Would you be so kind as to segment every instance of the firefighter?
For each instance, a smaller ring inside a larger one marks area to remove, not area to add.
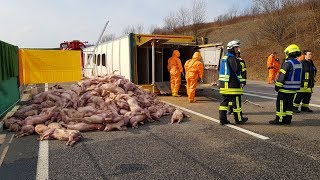
[[[282,64],[279,75],[275,84],[275,89],[278,93],[276,103],[276,116],[275,120],[269,121],[270,124],[291,124],[292,117],[293,113],[293,101],[295,93],[300,89],[302,69],[302,65],[296,58],[300,56],[301,52],[299,48],[296,44],[290,44],[284,51],[286,58],[285,62]]]
[[[314,112],[309,108],[309,104],[313,91],[313,87],[314,87],[317,70],[312,60],[312,52],[306,49],[303,53],[305,58],[304,60],[300,61],[302,65],[302,80],[300,89],[295,96],[293,105],[294,107],[293,112],[297,112],[296,113],[300,112],[299,110],[299,106],[302,100],[301,111],[312,112]]]
[[[203,83],[203,75],[204,67],[203,65],[200,61],[201,57],[200,52],[195,52],[192,57],[192,59],[187,60],[184,66],[186,75],[187,86],[187,90],[188,98],[189,102],[191,103],[195,102],[195,98],[196,88],[198,81],[199,77],[200,78],[200,82]]]
[[[184,75],[182,66],[181,61],[179,58],[180,57],[180,53],[178,50],[174,50],[171,57],[168,60],[168,67],[167,65],[168,70],[170,73],[170,81],[172,96],[177,97],[181,96],[178,93],[180,88],[181,82],[181,73],[183,77]]]
[[[242,87],[243,88],[246,84],[247,74],[246,70],[246,66],[245,62],[241,57],[240,53],[240,49],[238,49],[238,53],[236,53],[237,60],[240,62],[241,68],[241,74],[243,81],[242,85],[241,83]],[[233,113],[232,102],[229,102],[228,111],[228,115],[232,114]]]
[[[241,101],[241,96],[243,92],[242,86],[243,88],[245,81],[242,77],[241,73],[242,71],[242,67],[239,60],[237,60],[236,53],[238,53],[240,42],[237,40],[232,40],[227,45],[227,49],[228,51],[225,56],[221,59],[219,67],[220,94],[222,94],[223,98],[222,102],[220,103],[219,110],[219,118],[221,125],[230,124],[230,121],[227,120],[227,114],[228,106],[229,102],[232,102],[234,118],[236,123],[239,124],[245,123],[249,118],[242,116]]]
[[[275,66],[274,66],[276,59],[276,54],[278,53],[274,52],[272,53],[268,56],[267,64],[268,72],[269,73],[268,76],[268,84],[270,84],[274,82],[276,77],[275,78],[276,73]]]

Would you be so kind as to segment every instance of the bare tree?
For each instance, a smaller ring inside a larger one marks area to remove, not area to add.
[[[144,33],[144,28],[143,24],[137,24],[135,27],[135,33],[141,34]]]
[[[133,25],[128,25],[128,26],[124,28],[122,33],[123,35],[127,35],[131,33],[135,33],[135,29]]]
[[[206,7],[207,5],[205,1],[201,0],[194,0],[191,12],[192,16],[192,27],[194,36],[196,37],[198,36],[198,32],[200,28],[201,24],[203,24],[205,22],[206,18]]]
[[[127,35],[131,33],[135,33],[139,34],[144,33],[144,26],[142,24],[138,24],[134,26],[132,25],[130,25],[124,28],[123,33],[123,35]]]
[[[189,24],[190,24],[191,21],[190,10],[182,6],[182,8],[181,6],[177,13],[177,16],[176,17],[178,22],[178,26],[183,29]]]
[[[100,42],[102,43],[105,42],[113,40],[115,38],[115,34],[108,34],[106,35],[105,35],[102,37]]]
[[[174,15],[176,14],[172,12],[167,16],[165,17],[164,22],[164,29],[170,31],[175,31],[178,26],[178,19],[176,15]]]

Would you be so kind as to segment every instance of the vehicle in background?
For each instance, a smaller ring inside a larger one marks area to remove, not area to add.
[[[183,65],[188,59],[190,59],[195,51],[200,51],[205,68],[204,76],[204,82],[208,84],[216,82],[218,77],[214,75],[220,60],[223,53],[223,48],[222,44],[204,44],[205,41],[201,41],[201,45],[196,43],[195,37],[191,36],[164,35],[144,34],[134,34],[133,33],[114,40],[105,42],[97,45],[96,48],[92,47],[83,48],[84,60],[84,76],[89,78],[95,76],[108,74],[113,72],[124,76],[132,82],[139,85],[149,85],[154,86],[158,83],[170,81],[170,75],[167,69],[167,61],[171,56],[173,50],[178,49],[181,55],[180,58]]]

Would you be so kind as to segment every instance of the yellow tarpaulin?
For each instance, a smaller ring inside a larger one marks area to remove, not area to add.
[[[82,78],[81,61],[81,51],[57,50],[36,50],[20,49],[19,57],[20,75],[20,82],[24,84],[50,83],[65,82],[78,81]]]

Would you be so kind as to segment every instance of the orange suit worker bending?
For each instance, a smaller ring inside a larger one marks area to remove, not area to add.
[[[273,52],[273,53],[269,55],[267,63],[267,67],[269,72],[268,79],[268,84],[270,84],[274,82],[276,78],[277,70],[275,69],[276,61],[276,52]]]
[[[195,98],[196,88],[198,81],[199,77],[202,84],[203,80],[203,75],[204,67],[202,63],[200,62],[201,56],[200,52],[195,52],[192,57],[192,59],[190,59],[185,63],[184,68],[186,73],[187,89],[188,99],[190,103],[191,103],[195,102]]]
[[[177,97],[181,96],[178,93],[180,88],[181,82],[181,72],[183,76],[184,75],[182,66],[181,61],[179,58],[180,57],[180,53],[178,50],[174,50],[171,57],[168,60],[168,67],[167,65],[168,70],[170,73],[170,81],[172,96]]]

